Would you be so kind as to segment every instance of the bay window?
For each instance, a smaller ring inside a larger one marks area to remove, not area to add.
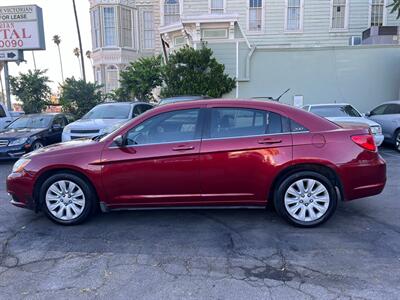
[[[143,14],[143,48],[146,49],[154,49],[155,45],[154,46],[155,38],[154,23],[154,19],[153,12],[151,11],[144,11]]]
[[[175,23],[179,21],[180,19],[180,5],[179,0],[165,0],[164,5],[164,25],[167,25]]]
[[[115,46],[117,45],[116,36],[116,25],[115,8],[113,7],[105,7],[103,8],[104,20],[104,46]]]
[[[121,39],[122,37],[121,45],[122,47],[126,47],[133,48],[134,44],[133,39],[133,25],[132,10],[130,9],[122,8],[121,11]]]

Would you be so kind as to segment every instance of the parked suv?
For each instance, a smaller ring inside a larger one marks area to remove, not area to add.
[[[12,197],[12,204],[37,210],[43,210],[50,219],[60,224],[69,225],[80,223],[87,219],[98,206],[104,211],[134,208],[203,207],[240,207],[265,208],[268,202],[273,202],[279,214],[293,224],[305,227],[315,226],[328,220],[335,211],[338,201],[347,201],[381,193],[386,183],[386,164],[377,152],[376,146],[368,128],[347,125],[342,127],[308,112],[275,102],[250,100],[207,100],[203,101],[182,102],[158,107],[139,116],[107,136],[89,140],[78,140],[48,147],[25,156],[17,162],[7,180],[7,190]]]
[[[110,132],[119,127],[126,122],[131,119],[138,116],[149,109],[153,108],[153,106],[147,103],[139,102],[119,102],[117,103],[107,103],[98,105],[91,110],[84,116],[80,119],[70,124],[64,128],[62,139],[63,141],[67,141],[80,138],[90,138]]]
[[[396,101],[385,102],[372,110],[372,111],[366,113],[366,116],[371,120],[381,125],[385,141],[395,146],[396,150],[400,152],[400,100]]]

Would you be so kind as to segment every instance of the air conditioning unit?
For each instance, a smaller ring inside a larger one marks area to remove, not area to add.
[[[351,36],[349,40],[349,44],[350,46],[354,46],[361,45],[362,41],[362,40],[361,36]]]

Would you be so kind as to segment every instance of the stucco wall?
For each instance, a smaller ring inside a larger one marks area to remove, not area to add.
[[[282,98],[282,102],[293,104],[293,95],[304,95],[304,104],[336,102],[349,102],[354,104],[362,111],[370,110],[374,106],[384,101],[399,99],[400,87],[400,46],[359,46],[353,47],[304,48],[296,49],[256,49],[250,61],[249,81],[239,82],[239,97],[246,98],[261,96],[277,96],[285,90],[291,88],[290,92]],[[235,52],[235,44],[209,44],[218,60],[226,64],[226,69],[231,75],[235,76],[232,56]],[[244,47],[240,47],[240,78],[243,78],[248,50]],[[225,97],[234,97],[234,91]]]

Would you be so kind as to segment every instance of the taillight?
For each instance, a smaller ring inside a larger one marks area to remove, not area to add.
[[[377,149],[373,136],[370,134],[366,134],[364,135],[356,135],[351,137],[351,138],[356,144],[365,149],[371,151],[377,151]]]

